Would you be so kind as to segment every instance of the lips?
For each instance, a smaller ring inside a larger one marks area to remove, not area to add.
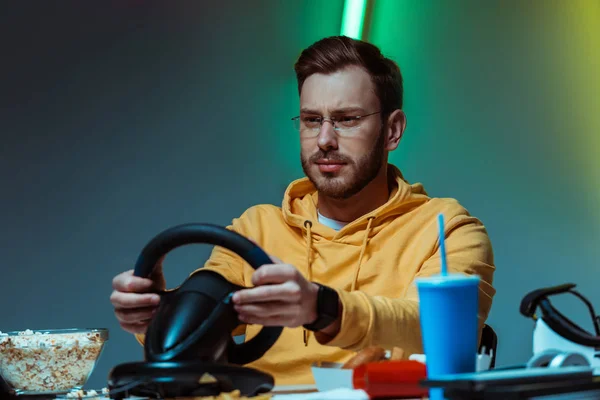
[[[345,164],[344,162],[324,159],[325,160],[318,160],[315,162],[318,166],[321,172],[336,172],[342,169],[342,168]]]

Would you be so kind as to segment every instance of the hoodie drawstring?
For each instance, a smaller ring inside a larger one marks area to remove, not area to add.
[[[312,238],[312,231],[311,233],[312,222],[308,220],[304,221],[304,226],[307,231],[306,239],[307,247],[307,278],[309,282],[312,281],[312,265],[311,260]],[[307,329],[303,329],[303,337],[305,346],[309,345],[308,344],[309,332]]]
[[[375,217],[369,217],[365,235],[363,241],[359,258],[358,263],[356,266],[354,276],[351,287],[351,291],[355,291],[358,278],[359,272],[364,254],[366,249],[369,236],[372,224]]]
[[[312,281],[312,265],[311,260],[312,238],[312,231],[311,233],[312,222],[308,220],[307,219],[304,223],[304,227],[306,228],[307,232],[306,240],[307,248],[307,269],[308,273],[307,273],[309,282],[310,281]]]
[[[358,277],[364,254],[365,253],[373,221],[376,217],[372,216],[368,218],[368,223],[361,247],[359,258],[355,269],[351,287],[351,291],[355,290],[357,285]],[[304,223],[307,233],[306,237],[307,251],[307,277],[308,281],[312,281],[312,265],[311,261],[312,245],[312,222],[307,219]],[[307,346],[310,333],[307,329],[303,329],[304,344]]]

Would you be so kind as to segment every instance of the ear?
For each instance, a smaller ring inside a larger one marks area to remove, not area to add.
[[[386,128],[386,150],[391,151],[395,150],[398,146],[404,132],[406,128],[407,121],[405,113],[401,110],[397,109],[390,114],[387,121]]]

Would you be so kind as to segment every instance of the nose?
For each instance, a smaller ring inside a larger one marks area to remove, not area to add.
[[[324,120],[321,126],[318,137],[318,145],[321,150],[326,151],[338,148],[337,135],[334,129],[333,123],[329,120]]]

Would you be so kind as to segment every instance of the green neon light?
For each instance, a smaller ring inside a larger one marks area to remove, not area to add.
[[[341,35],[344,35],[354,39],[361,39],[363,29],[367,0],[345,0],[341,29]]]

